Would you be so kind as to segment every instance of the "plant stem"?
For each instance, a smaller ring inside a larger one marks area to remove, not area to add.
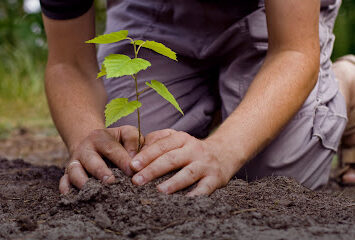
[[[138,107],[137,109],[138,125],[138,146],[137,153],[140,152],[142,145],[141,147],[140,139],[141,135],[140,118],[140,112]],[[136,96],[136,100],[139,101],[139,95],[138,88],[138,84],[136,75],[132,75],[133,78],[135,82]]]
[[[140,116],[140,112],[138,107],[137,109],[138,127],[138,146],[137,153],[140,152],[141,148],[142,148],[140,140],[141,136]],[[139,101],[139,96],[138,85],[137,76],[136,74],[132,75],[132,76],[135,82],[136,98],[137,101]],[[133,40],[133,42],[135,57],[136,58],[138,57],[138,53],[136,45],[136,44]]]
[[[139,52],[139,51],[141,48],[145,43],[144,41],[138,48],[137,51],[137,56]]]

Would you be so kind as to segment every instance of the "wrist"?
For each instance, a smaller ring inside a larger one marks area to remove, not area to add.
[[[213,153],[220,162],[224,169],[225,174],[227,175],[229,179],[233,177],[242,167],[247,160],[246,159],[243,151],[239,150],[237,144],[233,141],[228,141],[224,138],[220,138],[217,136],[212,135],[204,140],[208,147],[209,151]]]

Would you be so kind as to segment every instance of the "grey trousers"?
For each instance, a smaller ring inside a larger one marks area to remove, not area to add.
[[[148,59],[152,64],[151,68],[138,74],[140,90],[144,88],[144,82],[154,79],[163,82],[177,99],[185,114],[183,117],[168,103],[155,93],[148,91],[140,96],[143,105],[141,108],[142,130],[144,134],[160,129],[169,128],[187,132],[194,136],[201,138],[208,136],[211,123],[216,111],[221,111],[223,120],[237,108],[262,64],[267,53],[268,43],[265,9],[262,1],[224,0],[220,1],[184,0],[175,1],[157,0],[129,0],[115,1],[108,1],[107,22],[106,33],[125,29],[129,30],[130,36],[136,39],[153,40],[163,43],[177,52],[179,61],[175,62],[145,49],[140,50],[141,57]],[[321,65],[317,84],[299,111],[277,137],[261,152],[238,172],[237,176],[245,179],[252,180],[272,175],[290,176],[309,188],[315,189],[328,181],[332,158],[338,146],[347,121],[345,101],[339,91],[337,82],[331,69],[330,56],[332,52],[334,37],[332,30],[341,0],[327,0],[322,2],[320,22]],[[135,86],[130,76],[117,79],[105,79],[104,83],[110,100],[119,97],[127,97],[131,100],[135,99]],[[99,46],[98,63],[101,63],[107,54],[118,53],[133,55],[132,46],[124,42]],[[132,114],[118,121],[113,127],[127,124],[136,125],[136,115]]]

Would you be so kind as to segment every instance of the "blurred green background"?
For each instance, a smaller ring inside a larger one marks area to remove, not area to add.
[[[40,13],[38,0],[2,0],[0,3],[0,57],[1,61],[0,68],[0,137],[4,136],[13,129],[17,127],[25,127],[34,128],[53,127],[45,99],[43,86],[44,70],[46,62],[47,50],[46,40]],[[336,38],[332,59],[351,53],[355,55],[355,0],[343,0],[343,4],[340,10],[334,31]],[[105,0],[97,0],[95,3],[97,11],[97,33],[102,33],[104,29],[105,13]]]

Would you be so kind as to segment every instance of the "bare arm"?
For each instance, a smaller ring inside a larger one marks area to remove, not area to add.
[[[320,0],[290,0],[286,1],[280,0],[269,0],[265,1],[269,38],[269,48],[264,64],[251,85],[245,97],[239,106],[208,141],[228,142],[233,141],[239,144],[226,144],[224,151],[236,154],[241,157],[235,163],[232,173],[236,172],[245,162],[251,158],[276,136],[302,105],[315,85],[318,77],[319,67],[319,57],[320,53],[318,29]]]
[[[95,36],[94,9],[92,8],[87,13],[80,17],[68,20],[53,20],[43,16],[48,41],[49,51],[45,80],[46,92],[52,116],[58,130],[70,151],[73,151],[78,145],[92,130],[97,129],[104,128],[104,119],[103,114],[106,101],[106,94],[102,82],[96,79],[96,75],[98,71],[95,46],[92,44],[84,44],[85,41]]]
[[[168,130],[153,133],[146,136],[146,142],[149,146],[142,150],[133,160],[131,165],[134,170],[139,171],[133,178],[133,182],[140,185],[145,183],[174,169],[183,168],[178,173],[168,180],[158,186],[160,191],[170,193],[177,191],[199,181],[197,186],[189,195],[211,194],[215,189],[225,185],[234,174],[250,159],[254,156],[274,138],[300,108],[316,83],[319,69],[319,50],[318,23],[320,4],[320,0],[266,0],[266,7],[269,36],[269,48],[265,62],[247,92],[246,96],[238,107],[226,120],[214,134],[203,141],[194,138],[185,133]]]
[[[54,20],[43,16],[48,41],[49,51],[48,62],[46,70],[45,82],[47,97],[53,119],[58,130],[68,148],[70,155],[70,160],[65,174],[61,179],[59,188],[62,193],[68,192],[71,183],[80,189],[88,179],[87,172],[106,183],[114,182],[114,176],[102,158],[103,155],[110,160],[128,175],[132,174],[129,163],[137,148],[138,136],[137,128],[130,126],[126,126],[110,129],[105,129],[104,118],[104,108],[107,97],[102,81],[96,79],[98,69],[96,57],[96,50],[94,44],[84,44],[85,41],[93,38],[95,34],[94,17],[94,10],[92,7],[87,13],[77,18],[69,20]]]

